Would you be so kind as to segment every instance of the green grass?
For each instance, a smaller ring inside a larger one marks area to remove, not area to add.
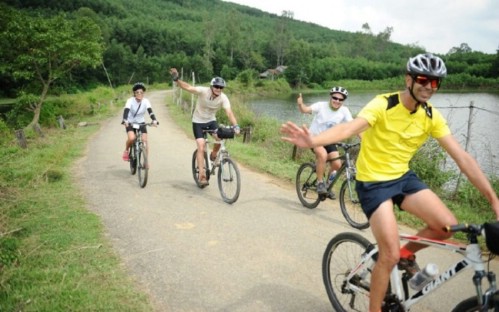
[[[119,258],[104,235],[104,229],[99,217],[87,209],[86,204],[72,173],[75,161],[82,156],[88,140],[99,128],[98,121],[107,119],[116,109],[101,108],[97,113],[84,117],[94,125],[85,127],[75,127],[76,121],[67,120],[68,129],[44,129],[43,139],[32,135],[28,136],[28,149],[19,149],[13,141],[3,146],[0,152],[2,163],[0,170],[0,311],[153,311],[152,306],[146,294],[142,293],[124,270]]]

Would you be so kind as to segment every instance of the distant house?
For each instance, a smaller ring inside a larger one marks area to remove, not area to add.
[[[282,65],[280,66],[279,66],[274,69],[269,69],[264,72],[260,73],[259,77],[262,79],[269,79],[273,80],[279,76],[279,75],[283,74],[287,67]]]

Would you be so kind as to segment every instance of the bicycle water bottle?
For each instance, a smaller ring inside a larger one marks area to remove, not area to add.
[[[420,291],[427,284],[435,278],[438,274],[438,268],[436,264],[430,263],[429,264],[428,263],[424,269],[419,272],[416,273],[409,281],[409,285],[412,289],[416,291]]]
[[[336,175],[336,171],[337,170],[333,171],[330,175],[328,179],[327,185],[330,186],[333,181]]]

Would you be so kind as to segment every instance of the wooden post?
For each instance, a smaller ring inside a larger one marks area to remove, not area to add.
[[[41,137],[44,137],[44,135],[39,124],[37,123],[33,125],[33,127],[34,131]]]
[[[465,146],[465,151],[467,151],[468,153],[469,146],[471,139],[471,127],[473,123],[473,115],[474,103],[472,100],[470,103],[469,109],[470,108],[469,112],[467,130]],[[460,170],[459,173],[455,188],[454,195],[456,195],[459,189],[461,183],[462,173]]]
[[[298,149],[296,145],[293,145],[292,158],[292,160],[296,160],[297,155],[297,151]]]
[[[61,115],[60,115],[57,120],[58,120],[59,125],[61,129],[66,129],[66,127],[63,116]]]
[[[15,131],[15,135],[17,139],[18,143],[21,148],[27,148],[27,142],[24,133],[25,132],[21,129]]]
[[[251,141],[252,133],[252,128],[253,127],[249,126],[242,129],[243,133],[243,143],[249,143]]]

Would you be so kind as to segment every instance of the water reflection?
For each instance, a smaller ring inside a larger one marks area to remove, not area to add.
[[[484,170],[489,174],[499,175],[499,166],[497,158],[499,154],[499,94],[479,93],[438,93],[433,96],[431,101],[441,112],[448,121],[449,126],[456,137],[464,147],[466,143],[467,134],[469,130],[471,140],[468,145],[468,151],[477,158]],[[296,100],[297,94],[285,98],[262,98],[249,101],[248,106],[258,115],[272,117],[282,122],[290,120],[298,124],[310,124],[314,116],[307,114],[301,114],[297,107]],[[351,93],[345,103],[350,109],[354,116],[359,112],[361,108],[379,93],[371,93]],[[325,101],[329,100],[329,94],[323,94],[303,95],[304,103],[308,105],[318,101]],[[470,109],[471,102],[474,107]]]

